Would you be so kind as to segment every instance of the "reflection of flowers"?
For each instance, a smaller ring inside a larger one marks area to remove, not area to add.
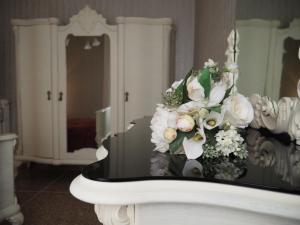
[[[236,180],[244,174],[246,170],[245,160],[237,158],[223,157],[206,159],[196,160],[187,160],[184,155],[178,155],[174,156],[167,153],[163,153],[155,152],[151,159],[151,167],[150,172],[152,176],[179,176],[195,178],[212,178],[222,180]]]
[[[248,149],[249,157],[250,162],[261,167],[269,167],[274,165],[275,161],[275,156],[274,147],[273,143],[260,134],[259,131],[252,129],[248,129],[248,134],[246,140]]]
[[[251,162],[255,165],[257,165],[263,167],[269,167],[274,165],[275,161],[275,157],[274,146],[272,142],[266,140],[262,143],[261,143],[260,147],[256,148],[252,148],[248,149],[249,151],[249,158]]]
[[[300,186],[300,150],[294,149],[293,150],[289,156],[291,173],[291,184],[294,186]]]
[[[203,177],[203,167],[199,161],[195,160],[187,160],[182,171],[182,175],[186,177]]]
[[[231,181],[235,180],[241,176],[244,172],[244,168],[243,167],[239,167],[232,162],[231,162],[227,159],[222,162],[216,165],[215,169],[216,173],[214,177],[215,178],[221,180],[231,180]]]
[[[169,174],[169,156],[168,154],[164,154],[156,151],[155,150],[152,154],[151,162],[150,173],[153,176],[165,176]]]
[[[294,143],[290,143],[289,145],[285,145],[280,142],[274,137],[268,138],[264,136],[258,131],[253,129],[249,129],[248,134],[246,140],[249,154],[248,158],[251,163],[258,166],[266,168],[267,167],[273,167],[274,173],[281,178],[280,179],[289,183],[293,186],[300,186],[300,151],[296,149]]]

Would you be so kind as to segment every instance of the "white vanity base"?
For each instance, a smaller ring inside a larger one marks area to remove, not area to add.
[[[0,137],[0,222],[6,219],[13,225],[21,225],[23,222],[23,216],[20,210],[20,206],[18,205],[14,190],[14,165],[13,154],[17,136],[14,134],[2,134]]]
[[[149,204],[141,204],[124,206],[112,205],[113,206],[106,205],[95,205],[95,211],[98,217],[99,221],[105,225],[184,225],[182,224],[191,225],[198,225],[202,224],[217,225],[254,225],[252,224],[261,225],[283,225],[281,224],[290,225],[299,225],[299,220],[293,220],[282,217],[252,212],[230,208],[207,205],[190,204],[186,203],[185,204],[167,203],[153,203]]]
[[[269,224],[276,225],[300,225],[300,196],[232,185],[228,185],[216,183],[186,181],[164,180],[143,181],[131,182],[100,182],[89,180],[81,175],[74,179],[70,187],[71,193],[77,198],[83,201],[96,205],[95,210],[98,217],[99,221],[105,225],[149,225],[197,225],[201,224],[220,225],[224,224],[233,225],[265,225]]]
[[[22,225],[24,221],[24,217],[20,210],[20,207],[16,200],[15,203],[16,204],[10,205],[10,206],[6,208],[1,210],[0,213],[0,221],[4,220],[8,220],[12,225]]]

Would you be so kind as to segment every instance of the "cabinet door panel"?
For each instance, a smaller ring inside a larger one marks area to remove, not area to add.
[[[52,147],[53,143],[52,136],[52,103],[51,66],[51,52],[50,31],[50,27],[46,25],[37,25],[33,26],[19,27],[17,46],[17,65],[19,97],[19,107],[21,118],[20,124],[22,132],[21,136],[22,142],[23,154],[27,156],[32,156],[48,158],[53,157],[53,152]]]
[[[125,50],[124,62],[125,80],[125,94],[128,95],[125,104],[125,128],[132,120],[147,116],[151,116],[155,112],[156,104],[162,102],[162,94],[165,90],[168,84],[169,76],[169,48],[170,42],[169,38],[170,28],[169,26],[157,25],[133,24],[126,24],[125,29],[125,42],[124,46]]]

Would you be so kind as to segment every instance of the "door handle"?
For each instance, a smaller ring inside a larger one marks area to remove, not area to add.
[[[58,101],[62,101],[63,99],[63,92],[59,92],[59,96]]]
[[[128,102],[129,100],[129,92],[125,92],[125,102]]]
[[[51,99],[51,91],[48,90],[47,93],[47,100],[50,101]]]

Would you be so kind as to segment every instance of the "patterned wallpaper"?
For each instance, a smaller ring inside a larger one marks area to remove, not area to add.
[[[203,63],[209,58],[212,58],[222,66],[226,58],[225,53],[227,46],[227,38],[234,25],[236,5],[236,0],[196,0],[195,27],[195,44],[194,53],[195,51],[194,64],[195,68],[199,68],[203,67]]]

